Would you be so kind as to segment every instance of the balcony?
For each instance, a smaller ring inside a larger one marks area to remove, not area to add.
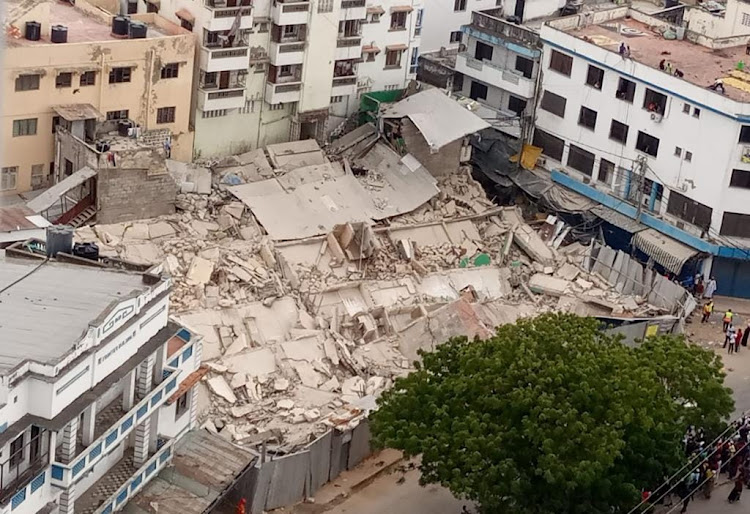
[[[296,25],[307,24],[310,8],[310,2],[307,0],[274,0],[271,17],[272,21],[277,25]]]
[[[361,34],[354,34],[350,35],[346,34],[339,34],[337,41],[337,46],[335,54],[335,61],[344,60],[359,59],[362,55],[363,39]]]
[[[342,18],[349,20],[366,19],[367,13],[366,4],[366,0],[343,0],[341,7],[344,12]]]
[[[357,76],[342,76],[333,78],[331,96],[344,96],[356,94],[357,86]]]
[[[249,46],[229,47],[208,47],[202,46],[200,49],[200,69],[209,72],[215,72],[237,70],[246,70],[249,65]]]
[[[271,42],[269,49],[269,56],[271,64],[275,66],[302,64],[304,60],[305,42],[283,42],[279,43]]]
[[[269,104],[274,104],[296,102],[300,101],[302,81],[298,82],[291,82],[275,84],[270,82],[266,82],[265,99]]]
[[[538,33],[522,26],[508,22],[502,19],[502,8],[472,12],[471,24],[462,27],[464,33],[492,44],[497,44],[497,38],[504,40],[509,39],[516,43],[520,42],[530,47],[536,48],[541,47],[540,38]],[[541,53],[536,49],[536,57]]]
[[[456,59],[456,63],[455,70],[465,75],[509,92],[515,95],[527,99],[534,97],[535,80],[524,77],[517,71],[500,67],[486,60],[482,61],[476,59],[465,53],[460,53]]]
[[[207,90],[199,87],[198,96],[198,109],[205,112],[206,111],[241,108],[245,106],[245,87]]]
[[[248,6],[242,7],[209,7],[211,15],[206,22],[205,29],[211,31],[226,31],[231,30],[238,13],[241,9],[240,30],[248,29],[252,29],[253,25],[253,12],[252,7]]]
[[[103,457],[109,453],[129,435],[139,423],[160,408],[167,399],[170,393],[176,388],[179,370],[173,367],[166,367],[163,374],[163,381],[150,392],[123,416],[119,417],[111,426],[104,425],[100,431],[101,435],[77,455],[71,464],[64,464],[55,459],[51,467],[51,484],[60,487],[68,487],[94,467]],[[189,349],[192,353],[192,344]]]
[[[40,428],[39,432],[0,464],[0,511],[5,512],[10,504],[10,509],[13,510],[30,497],[44,484],[48,477],[49,455],[50,433]]]

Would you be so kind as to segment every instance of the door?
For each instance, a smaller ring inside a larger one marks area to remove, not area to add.
[[[716,294],[726,296],[744,298],[750,298],[750,262],[734,259],[715,257],[713,262],[711,274],[717,280],[717,289]]]
[[[41,440],[41,431],[39,427],[32,425],[31,429],[30,448],[30,462],[32,463],[40,458]]]
[[[219,82],[219,88],[222,89],[226,89],[229,87],[230,77],[230,71],[222,71],[221,73],[220,71]]]

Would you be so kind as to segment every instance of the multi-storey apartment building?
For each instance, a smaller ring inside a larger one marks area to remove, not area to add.
[[[168,319],[171,279],[161,276],[156,269],[141,274],[49,260],[13,257],[9,251],[0,257],[0,282],[10,285],[0,293],[0,338],[3,347],[0,368],[0,512],[18,514],[59,511],[64,514],[109,514],[120,509],[171,461],[176,440],[196,424],[196,382],[201,378],[201,338]]]
[[[421,54],[439,51],[443,49],[447,51],[457,51],[462,43],[463,35],[461,27],[471,22],[471,12],[489,9],[503,5],[503,0],[432,0],[425,2],[421,47]]]
[[[156,130],[170,134],[172,158],[188,161],[192,155],[193,138],[189,123],[195,41],[187,30],[153,13],[134,16],[131,32],[126,22],[124,34],[116,34],[111,17],[82,0],[75,4],[41,0],[28,2],[10,0],[2,6],[7,8],[5,46],[3,53],[2,146],[0,161],[0,196],[17,194],[51,185],[54,180],[54,130],[61,119],[55,111],[56,106],[79,107],[111,121],[128,120],[143,134]]]
[[[651,16],[625,6],[550,21],[540,29],[543,46],[542,77],[534,143],[542,148],[554,180],[640,222],[629,227],[637,247],[678,275],[686,261],[697,259],[703,272],[717,276],[719,293],[750,297],[750,125],[750,76],[744,71],[749,37],[741,20],[750,19],[746,3],[729,0],[725,16],[696,7],[677,6]],[[664,35],[651,29],[660,26]]]

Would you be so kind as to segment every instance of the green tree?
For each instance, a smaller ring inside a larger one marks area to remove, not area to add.
[[[639,501],[640,488],[653,488],[685,462],[681,439],[689,423],[717,430],[734,408],[730,390],[724,387],[720,358],[675,336],[654,336],[635,349],[622,344],[619,337],[602,333],[598,320],[562,314],[549,314],[500,327],[492,339],[471,341],[456,337],[431,352],[421,353],[422,363],[379,399],[379,409],[370,417],[376,445],[401,449],[409,456],[421,455],[422,483],[440,483],[458,496],[477,502],[484,512],[530,514],[594,513],[625,512]]]

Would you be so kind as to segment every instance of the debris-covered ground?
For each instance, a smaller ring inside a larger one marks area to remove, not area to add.
[[[265,443],[270,451],[289,452],[307,443],[330,427],[357,423],[394,379],[409,372],[419,349],[429,349],[455,335],[489,337],[496,326],[550,309],[597,315],[641,315],[662,313],[639,296],[623,296],[600,274],[588,274],[581,266],[588,249],[576,243],[564,247],[565,227],[554,219],[525,222],[516,208],[492,205],[466,167],[442,181],[433,179],[381,143],[374,144],[376,153],[357,158],[328,157],[308,142],[273,146],[212,164],[210,170],[191,169],[189,174],[203,174],[203,192],[185,192],[178,196],[178,214],[149,220],[79,229],[76,239],[97,242],[101,254],[143,264],[161,264],[173,278],[172,316],[204,337],[203,361],[209,370],[201,385],[199,410],[206,427],[246,446]],[[356,212],[358,201],[368,205],[367,215],[341,221],[346,212]],[[305,237],[282,239],[272,234],[289,234],[304,230]],[[427,200],[411,209],[409,201],[423,197]],[[396,169],[413,181],[401,184]],[[182,191],[197,190],[186,181]],[[207,188],[206,173],[214,184]],[[278,211],[268,210],[278,201]]]

